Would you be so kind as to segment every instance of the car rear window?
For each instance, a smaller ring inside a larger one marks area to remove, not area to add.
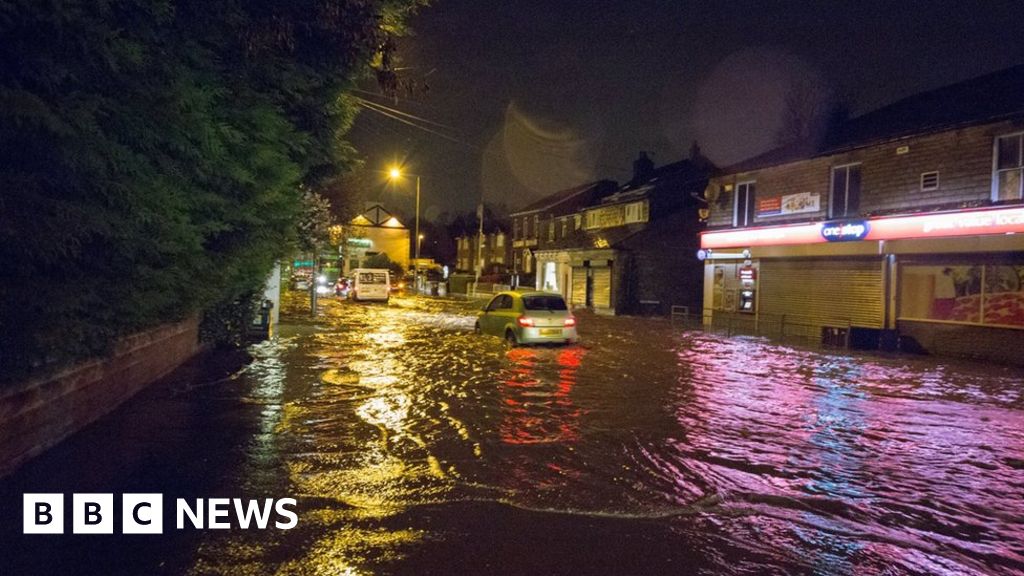
[[[532,296],[523,298],[524,306],[527,310],[539,310],[562,311],[568,310],[566,304],[563,298],[559,296]]]
[[[387,282],[385,273],[359,273],[359,282],[365,284],[384,284]]]

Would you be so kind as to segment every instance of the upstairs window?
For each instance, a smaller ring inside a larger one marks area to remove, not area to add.
[[[1024,146],[1022,140],[1024,133],[996,138],[996,172],[994,180],[993,201],[1018,200],[1022,198],[1022,180],[1024,180],[1022,156]]]
[[[755,202],[755,182],[744,182],[736,185],[733,222],[734,226],[748,226],[754,224]]]
[[[859,208],[861,192],[861,164],[852,164],[849,165],[833,167],[832,174],[831,191],[829,207],[830,213],[830,218],[841,218],[859,215]]]

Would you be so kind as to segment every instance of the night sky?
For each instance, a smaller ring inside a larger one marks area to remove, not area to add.
[[[685,157],[694,139],[717,165],[725,166],[773,147],[787,97],[793,86],[820,86],[848,102],[855,115],[905,96],[1024,62],[1024,43],[1020,39],[1024,2],[1006,1],[695,2],[642,0],[628,1],[438,0],[411,22],[415,35],[400,42],[402,76],[428,82],[430,91],[394,102],[366,92],[358,95],[436,124],[416,121],[431,131],[418,129],[375,112],[363,111],[349,136],[372,169],[402,158],[410,171],[422,175],[423,215],[431,219],[443,211],[470,210],[481,199],[513,208],[560,189],[602,177],[628,181],[632,160],[645,149],[659,166]],[[411,185],[396,190],[384,184],[366,193],[411,214]]]

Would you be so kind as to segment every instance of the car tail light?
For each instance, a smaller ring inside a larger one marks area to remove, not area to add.
[[[573,317],[569,317],[564,319],[564,326],[567,327],[572,327],[576,326],[576,319]]]
[[[517,321],[518,325],[522,327],[534,327],[535,323],[533,319],[525,316],[518,316]]]

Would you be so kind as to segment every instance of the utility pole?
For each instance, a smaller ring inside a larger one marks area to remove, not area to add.
[[[482,200],[478,207],[477,213],[479,224],[478,228],[477,249],[475,272],[474,292],[476,292],[478,286],[481,273],[481,269],[483,264],[482,257],[483,230],[484,206]]]
[[[313,264],[312,273],[310,279],[310,291],[311,313],[311,317],[316,318],[318,313],[318,296],[317,292],[318,278],[318,263],[319,259],[316,252],[313,257]]]

